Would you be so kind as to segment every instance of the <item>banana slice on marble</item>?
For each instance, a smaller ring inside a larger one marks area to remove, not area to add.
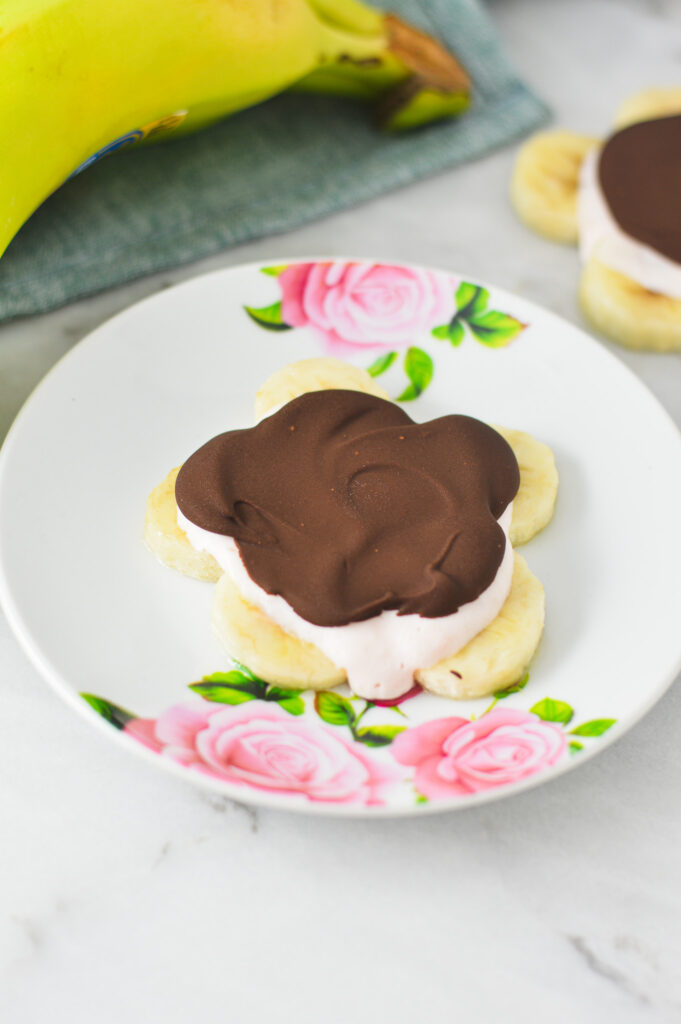
[[[559,482],[554,456],[550,448],[527,433],[502,427],[494,426],[496,430],[504,437],[514,452],[520,471],[520,487],[513,504],[512,520],[509,535],[512,546],[516,547],[526,543],[546,526],[553,517]]]
[[[171,470],[166,477],[148,496],[145,514],[144,542],[149,549],[163,564],[184,574],[198,579],[212,582],[221,578],[222,570],[212,556],[194,549],[177,523],[177,507],[175,499],[175,481],[179,471],[178,467]]]
[[[580,170],[585,156],[598,143],[598,139],[562,130],[537,134],[522,146],[517,156],[511,180],[510,197],[516,212],[526,225],[544,237],[567,244],[575,244],[578,239],[577,198]]]
[[[470,699],[491,694],[510,686],[523,676],[538,647],[544,627],[544,592],[541,583],[531,572],[523,558],[516,553],[510,593],[498,617],[456,654],[427,669],[417,670],[415,679],[429,692],[453,699]]]
[[[645,90],[626,99],[619,107],[615,120],[615,128],[619,130],[633,123],[681,114],[681,87],[663,87]]]
[[[215,633],[231,657],[245,665],[260,678],[277,685],[316,689],[332,688],[346,681],[346,673],[334,665],[319,648],[284,631],[264,612],[245,600],[226,572],[215,586],[212,610],[212,621]]]
[[[631,349],[649,350],[659,352],[681,351],[681,301],[659,293],[649,291],[635,281],[591,258],[585,265],[582,271],[579,287],[579,298],[582,309],[594,327],[611,339]]]
[[[365,370],[331,357],[322,357],[302,360],[288,365],[272,374],[257,393],[255,401],[255,416],[257,422],[282,405],[305,393],[331,389],[343,389],[364,392],[389,400],[389,395]]]

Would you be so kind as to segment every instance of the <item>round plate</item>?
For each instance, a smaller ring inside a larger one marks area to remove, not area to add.
[[[676,541],[681,500],[681,436],[656,401],[627,369],[579,330],[520,298],[449,273],[365,262],[277,262],[210,273],[145,301],[105,324],[68,354],[42,382],[17,419],[0,456],[0,590],[9,621],[31,659],[57,692],[103,731],[157,764],[243,801],[312,812],[399,814],[456,808],[512,793],[578,766],[632,726],[670,684],[681,663],[681,548]],[[397,708],[371,705],[342,689],[318,695],[273,687],[230,662],[210,631],[211,586],[176,574],[158,563],[141,541],[145,498],[168,471],[214,434],[253,423],[253,396],[267,375],[293,360],[323,354],[338,355],[370,370],[418,421],[457,411],[529,432],[552,446],[562,481],[554,521],[522,551],[547,591],[545,636],[527,679],[496,699],[455,702],[420,693]]]

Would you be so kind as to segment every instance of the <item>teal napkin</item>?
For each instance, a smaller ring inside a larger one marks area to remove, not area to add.
[[[342,99],[285,93],[193,136],[155,146],[134,148],[106,158],[72,179],[47,200],[22,229],[0,261],[0,320],[46,311],[75,299],[172,265],[186,263],[247,240],[287,230],[483,154],[528,132],[546,120],[548,110],[519,80],[506,59],[489,19],[476,0],[387,0],[382,4],[444,41],[460,57],[474,80],[474,106],[459,120],[433,125],[403,136],[384,135],[372,128],[366,107]]]

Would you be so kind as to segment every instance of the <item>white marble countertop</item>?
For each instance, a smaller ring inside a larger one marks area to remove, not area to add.
[[[202,792],[107,743],[57,699],[29,665],[3,621],[0,625],[2,696],[0,720],[0,972],[0,1018],[4,1024],[122,1024],[292,1021],[329,1024],[461,1020],[480,1022],[640,1022],[681,1020],[681,756],[681,690],[678,685],[620,742],[574,773],[513,799],[453,815],[371,822],[296,817],[247,807]],[[504,197],[514,152],[509,150],[276,239],[263,240],[70,306],[50,315],[0,327],[0,437],[37,381],[64,352],[104,319],[142,297],[208,269],[271,256],[324,252],[409,260],[459,269],[525,295],[578,323],[576,254],[529,235],[516,221]],[[676,0],[497,0],[491,7],[502,35],[528,81],[553,105],[558,123],[596,134],[605,132],[620,98],[647,85],[681,83],[681,8]],[[681,359],[619,352],[681,425]]]

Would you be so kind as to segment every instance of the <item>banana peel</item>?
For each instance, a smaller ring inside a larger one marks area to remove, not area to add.
[[[4,0],[0,7],[0,160],[0,255],[32,212],[68,178],[110,152],[135,143],[176,137],[203,127],[290,88],[352,97],[373,103],[377,124],[388,130],[401,131],[460,113],[469,104],[471,84],[465,69],[439,42],[395,17],[353,0],[279,0],[275,5],[250,0],[132,0]]]

